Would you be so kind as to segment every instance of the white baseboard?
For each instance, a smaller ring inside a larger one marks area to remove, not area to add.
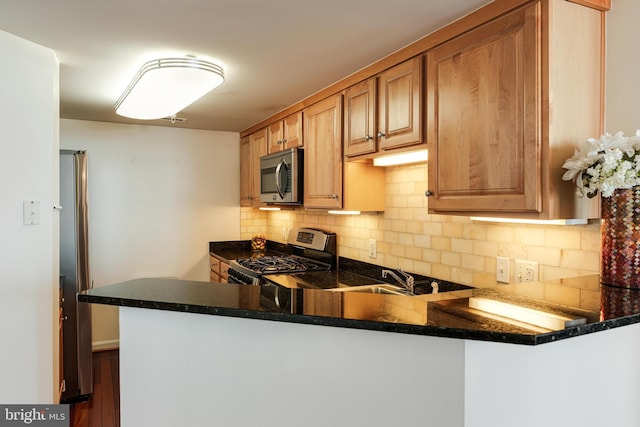
[[[92,351],[101,351],[108,350],[119,349],[119,339],[113,339],[115,340],[96,341],[92,343]]]

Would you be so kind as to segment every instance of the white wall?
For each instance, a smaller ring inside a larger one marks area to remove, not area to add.
[[[571,426],[590,427],[612,426],[619,427],[636,427],[640,425],[640,408],[637,403],[640,398],[640,323],[533,347],[529,346],[478,341],[466,341],[465,352],[465,427],[567,427]]]
[[[2,57],[0,90],[0,188],[0,403],[52,403],[56,400],[57,368],[57,310],[58,274],[57,241],[58,219],[53,209],[58,193],[58,61],[53,51],[0,31],[0,53]],[[23,225],[23,200],[36,200],[41,203],[40,225]]]
[[[62,119],[60,126],[60,148],[87,150],[89,158],[89,199],[91,263],[94,286],[98,287],[138,277],[172,276],[190,280],[209,281],[208,241],[239,239],[240,227],[239,190],[239,137],[237,133],[205,131],[153,126],[116,124]],[[93,306],[94,348],[113,346],[118,338],[116,307]]]

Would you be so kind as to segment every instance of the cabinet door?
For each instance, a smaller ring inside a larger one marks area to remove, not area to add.
[[[63,323],[64,325],[63,300],[63,295],[62,280],[60,280],[59,294],[59,298],[58,335],[59,343],[58,358],[59,356],[58,367],[59,371],[58,376],[59,380],[58,391],[58,399],[59,401],[62,395],[65,390],[65,383],[64,360],[64,330]]]
[[[400,64],[386,71],[379,76],[378,93],[378,131],[379,143],[382,150],[418,144],[422,141],[422,74],[422,57],[418,57]]]
[[[284,139],[284,148],[303,147],[303,126],[302,111],[292,114],[284,119],[283,125]]]
[[[304,180],[304,205],[308,208],[325,208],[332,209],[341,207],[342,203],[342,97],[338,94],[317,103],[305,109],[303,113],[304,121],[304,138],[305,144],[304,157],[305,161]]]
[[[272,153],[284,150],[283,149],[284,135],[283,121],[277,121],[267,127],[268,153]]]
[[[376,128],[376,116],[375,112],[376,102],[376,78],[371,78],[345,90],[344,101],[345,106],[344,119],[344,148],[346,156],[352,156],[376,152],[377,148],[375,134]]]
[[[427,103],[429,158],[429,189],[433,193],[428,203],[430,211],[475,211],[536,212],[541,210],[540,141],[540,82],[538,9],[535,4],[518,10],[447,42],[429,51],[427,57]]]
[[[251,202],[251,206],[261,206],[260,197],[260,157],[261,157],[267,154],[267,132],[266,127],[253,133],[249,136],[250,140],[250,154],[251,194],[250,198]]]
[[[303,146],[302,123],[302,110],[286,117],[284,120],[278,121],[272,124],[267,127],[268,152],[272,153],[295,147],[299,147]]]
[[[228,276],[229,264],[221,260],[219,269],[220,281],[222,283],[228,283]]]
[[[251,162],[250,139],[248,136],[241,138],[240,143],[240,206],[251,206],[253,175],[251,169]]]

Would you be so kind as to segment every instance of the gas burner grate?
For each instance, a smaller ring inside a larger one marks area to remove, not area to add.
[[[283,256],[266,256],[254,259],[241,259],[235,260],[238,264],[257,273],[263,274],[284,273],[292,273],[310,271],[318,271],[327,270],[331,267],[329,265],[317,262],[304,258],[293,255],[287,255]]]

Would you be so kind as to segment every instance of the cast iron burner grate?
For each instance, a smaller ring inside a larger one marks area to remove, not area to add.
[[[293,255],[286,255],[284,256],[266,256],[254,259],[241,259],[235,260],[238,264],[257,273],[263,274],[284,273],[293,273],[309,271],[322,271],[331,269],[329,265]]]

